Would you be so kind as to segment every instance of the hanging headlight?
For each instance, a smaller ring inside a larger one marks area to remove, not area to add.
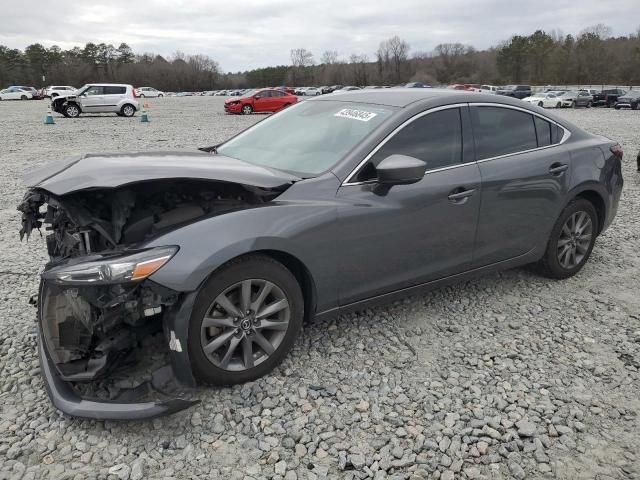
[[[174,246],[168,246],[149,249],[126,256],[106,258],[102,260],[93,261],[55,268],[43,273],[43,278],[57,283],[73,285],[108,284],[140,281],[151,275],[169,261],[179,249]]]

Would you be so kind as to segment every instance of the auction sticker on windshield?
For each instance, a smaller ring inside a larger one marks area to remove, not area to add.
[[[336,113],[334,116],[344,118],[348,118],[365,122],[369,121],[377,115],[376,113],[361,110],[345,108]]]

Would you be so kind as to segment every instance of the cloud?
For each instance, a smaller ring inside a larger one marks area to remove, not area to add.
[[[301,47],[311,50],[318,60],[324,50],[337,50],[345,60],[353,53],[373,55],[381,40],[397,35],[409,42],[413,51],[429,51],[442,42],[463,42],[480,49],[487,48],[515,34],[528,34],[538,29],[576,34],[585,27],[611,20],[614,35],[625,35],[636,31],[640,22],[636,17],[612,14],[612,12],[636,11],[637,0],[582,1],[564,0],[513,1],[503,0],[396,0],[389,2],[323,0],[319,2],[249,0],[230,2],[203,0],[150,0],[133,2],[129,0],[97,0],[87,3],[68,0],[31,0],[27,8],[14,1],[2,7],[0,22],[0,44],[21,49],[35,42],[67,48],[89,42],[119,44],[126,41],[137,53],[151,52],[167,55],[179,50],[189,54],[204,53],[217,60],[225,71],[241,71],[257,67],[289,63],[289,49]]]

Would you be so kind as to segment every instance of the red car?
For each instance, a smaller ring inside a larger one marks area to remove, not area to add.
[[[266,89],[253,90],[240,97],[230,98],[225,101],[224,108],[226,113],[233,113],[250,114],[254,112],[276,112],[290,105],[297,103],[298,99],[297,96],[275,89],[268,88]]]

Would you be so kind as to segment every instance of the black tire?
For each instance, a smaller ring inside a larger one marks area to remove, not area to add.
[[[124,117],[131,117],[135,115],[136,110],[134,106],[130,104],[126,104],[121,107],[120,112]]]
[[[158,97],[158,98],[162,98],[165,96],[163,94],[159,94]]]
[[[574,101],[572,102],[570,107],[575,109],[576,108],[578,107],[576,101]]]
[[[255,254],[245,256],[229,262],[212,275],[200,290],[196,299],[189,326],[188,351],[195,378],[201,383],[216,385],[232,385],[254,380],[272,371],[284,358],[293,346],[302,327],[304,314],[304,302],[301,288],[293,274],[283,265],[270,257]],[[274,284],[283,292],[289,304],[290,314],[286,331],[275,351],[260,363],[250,368],[234,371],[221,368],[213,363],[204,352],[201,335],[204,318],[210,311],[215,299],[231,286],[248,279],[257,280],[265,280]]]
[[[621,107],[616,105],[614,108],[617,110],[620,110]]]
[[[593,102],[589,101],[586,106],[586,108],[590,108],[592,107],[592,103]]]
[[[57,93],[52,93],[51,98],[55,98],[59,96]]]
[[[21,98],[19,99],[24,100],[28,100],[28,97],[25,95],[21,95]]]
[[[71,103],[71,104],[66,105],[63,110],[63,115],[68,118],[78,118],[81,112],[79,107],[75,103]]]
[[[248,115],[252,113],[253,111],[253,109],[251,105],[250,104],[246,104],[241,107],[241,113],[244,115]]]
[[[556,108],[561,108],[562,106],[561,102],[559,102],[556,104]]]
[[[555,224],[550,235],[545,253],[541,260],[536,265],[539,272],[550,278],[559,279],[565,279],[577,274],[588,260],[593,249],[599,228],[598,217],[595,207],[591,202],[583,198],[576,198],[569,203],[563,210]],[[570,218],[579,212],[583,212],[587,214],[591,222],[591,231],[588,245],[582,255],[584,256],[575,265],[569,268],[562,265],[559,256],[559,243],[565,225]]]
[[[542,101],[539,101],[537,105],[542,108],[544,107],[544,105]]]
[[[145,98],[145,95],[144,94],[140,94],[139,97],[141,98]]]

